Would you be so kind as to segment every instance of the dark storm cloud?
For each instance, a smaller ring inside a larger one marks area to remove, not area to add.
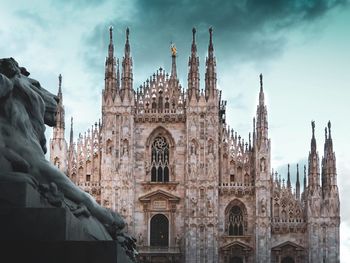
[[[285,35],[289,30],[297,26],[308,24],[321,17],[335,7],[346,4],[347,0],[313,0],[303,1],[289,0],[284,1],[278,0],[264,0],[254,1],[250,0],[228,1],[198,0],[191,1],[187,0],[167,1],[162,0],[144,1],[135,2],[133,17],[129,20],[121,21],[113,21],[113,25],[120,30],[129,26],[131,31],[131,42],[135,68],[135,76],[145,78],[160,66],[170,69],[170,58],[169,45],[171,40],[176,43],[178,51],[178,67],[183,80],[187,79],[187,62],[192,38],[191,29],[194,25],[197,29],[197,36],[198,54],[200,58],[201,69],[203,73],[204,57],[208,43],[208,27],[212,26],[214,30],[214,45],[219,67],[244,61],[260,61],[278,56],[283,52],[287,39]],[[110,22],[98,25],[86,39],[89,49],[93,46],[97,49],[95,53],[87,55],[86,59],[93,65],[101,65],[101,60],[106,54],[108,38],[108,33],[107,29]],[[122,51],[121,44],[125,40],[123,35],[123,40],[117,39],[119,56]],[[111,17],[106,20],[111,21]]]

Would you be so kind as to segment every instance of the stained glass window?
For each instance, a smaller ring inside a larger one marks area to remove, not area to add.
[[[151,156],[151,181],[154,182],[169,182],[169,145],[167,141],[164,137],[160,136],[156,137],[152,145]]]
[[[230,209],[229,216],[228,227],[229,235],[239,236],[243,235],[243,224],[244,226],[243,214],[241,208],[238,206],[234,206]]]

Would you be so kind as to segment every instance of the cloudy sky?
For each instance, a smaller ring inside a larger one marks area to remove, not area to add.
[[[197,41],[201,70],[201,79],[204,80],[204,64],[208,42],[208,29],[211,25],[214,30],[214,47],[217,60],[218,87],[223,90],[223,99],[228,101],[227,119],[230,126],[246,139],[252,128],[252,119],[255,113],[259,86],[258,74],[263,73],[265,94],[269,113],[270,136],[272,140],[272,166],[284,175],[289,162],[294,180],[296,163],[302,165],[306,162],[310,145],[311,128],[310,121],[315,119],[318,148],[321,156],[323,148],[324,128],[328,120],[332,120],[332,132],[337,159],[338,180],[341,196],[341,257],[343,262],[350,257],[350,204],[346,200],[346,190],[350,191],[350,160],[348,132],[350,128],[348,119],[350,95],[350,6],[348,0],[291,0],[287,1],[269,0],[247,0],[225,1],[201,0],[179,0],[175,1],[155,0],[150,1],[126,0],[113,1],[103,0],[11,1],[3,0],[0,9],[0,57],[13,57],[49,90],[57,94],[58,74],[62,74],[67,127],[69,123],[70,116],[74,116],[75,134],[86,131],[101,116],[101,92],[104,81],[104,60],[107,53],[108,27],[113,24],[116,56],[122,58],[126,27],[130,28],[131,49],[134,62],[134,87],[136,88],[160,67],[170,70],[171,61],[169,47],[171,41],[176,44],[178,51],[178,75],[183,87],[187,86],[187,63],[190,52],[192,26],[197,28]],[[47,134],[51,136],[51,128]]]

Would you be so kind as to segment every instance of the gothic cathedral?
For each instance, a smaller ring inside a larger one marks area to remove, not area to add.
[[[62,96],[62,77],[59,76],[59,107],[57,113],[57,123],[50,141],[50,158],[52,163],[69,176],[72,181],[95,197],[99,203],[120,213],[127,221],[127,231],[136,237],[141,262],[200,262],[241,263],[265,262],[300,263],[339,262],[339,239],[340,209],[335,156],[333,150],[330,121],[325,133],[324,155],[320,163],[314,133],[315,125],[312,121],[311,148],[309,154],[308,169],[303,168],[301,176],[297,167],[295,187],[291,185],[289,166],[286,183],[271,167],[271,142],[268,135],[268,121],[267,108],[264,101],[263,78],[260,74],[259,100],[252,130],[247,141],[227,126],[225,119],[226,101],[221,100],[221,92],[216,87],[217,77],[213,43],[213,30],[209,28],[209,42],[204,85],[204,90],[200,89],[199,64],[194,30],[188,66],[188,88],[183,89],[177,77],[175,45],[171,47],[171,69],[170,76],[162,67],[137,89],[133,89],[133,64],[129,39],[129,29],[126,30],[126,43],[120,71],[119,62],[114,55],[113,32],[110,27],[110,41],[105,66],[105,87],[102,93],[102,120],[91,127],[84,135],[80,134],[75,144],[73,137],[73,120],[71,120],[70,141],[66,142],[64,135],[65,130],[64,111]]]

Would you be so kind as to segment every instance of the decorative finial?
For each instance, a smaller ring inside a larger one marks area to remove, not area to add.
[[[125,52],[124,50],[125,54],[125,58],[126,57],[130,58],[130,51],[129,36],[129,29],[127,26],[126,31],[126,37],[125,48]]]
[[[172,55],[172,56],[176,56],[177,52],[177,50],[175,45],[172,41],[171,43],[171,46],[170,47]]]
[[[70,148],[73,144],[73,117],[71,117],[71,121],[70,134]]]
[[[127,26],[126,31],[126,38],[128,42],[129,39],[129,29]]]
[[[315,121],[311,121],[312,129],[312,133],[314,138],[315,126]]]
[[[299,183],[299,165],[297,162],[297,183]]]
[[[259,75],[260,79],[260,89],[262,92],[263,88],[263,77],[262,73]]]
[[[304,165],[304,193],[306,190],[306,165]]]
[[[112,24],[109,28],[110,36],[110,42],[112,42],[113,36],[113,27]]]
[[[63,75],[59,74],[59,88],[61,88],[62,80],[62,76]]]
[[[213,49],[212,36],[213,30],[211,26],[209,29],[210,38],[209,43],[209,52],[210,54],[208,55],[212,55],[213,51]]]
[[[291,188],[290,173],[290,164],[288,164],[288,168],[287,181],[287,187],[290,188]]]
[[[195,42],[195,38],[196,30],[194,26],[192,30],[193,36],[193,42]]]
[[[331,139],[331,123],[329,120],[328,125],[329,139]]]
[[[251,133],[249,131],[249,149],[251,149]]]

